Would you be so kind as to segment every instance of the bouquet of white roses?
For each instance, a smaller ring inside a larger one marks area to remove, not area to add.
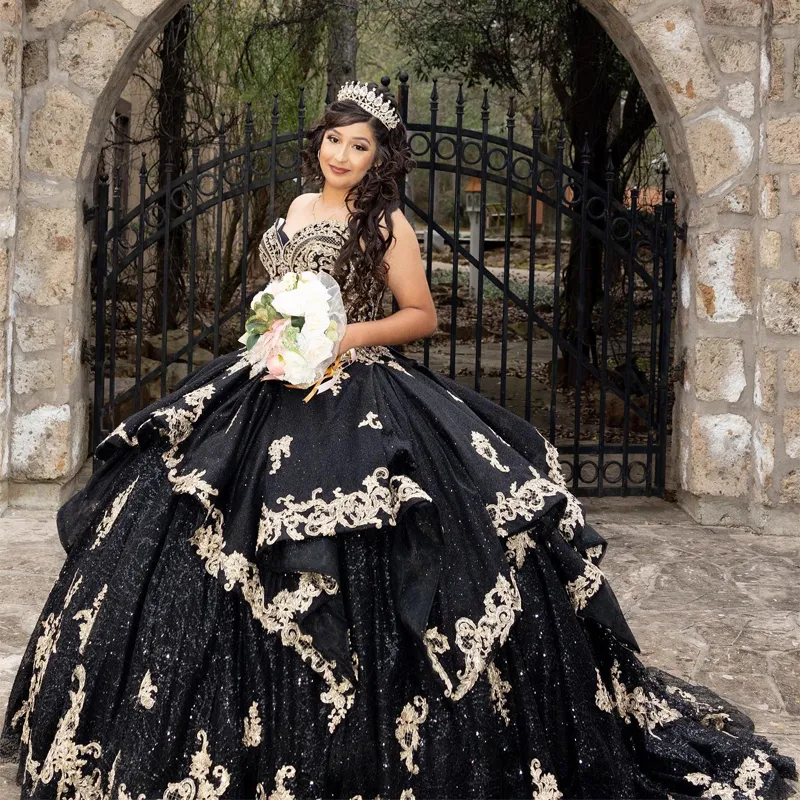
[[[247,349],[245,357],[251,365],[251,377],[265,371],[264,380],[280,380],[299,388],[308,388],[319,381],[336,358],[338,346],[345,333],[346,317],[339,285],[327,272],[304,271],[287,273],[267,285],[264,290],[256,294],[251,303],[251,314],[246,323],[245,332],[239,340]]]

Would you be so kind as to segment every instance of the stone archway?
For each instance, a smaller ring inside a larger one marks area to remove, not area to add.
[[[680,254],[677,357],[685,367],[677,393],[673,441],[680,500],[700,521],[740,523],[793,532],[800,496],[800,287],[797,258],[800,251],[800,79],[789,74],[796,40],[800,38],[800,4],[795,0],[694,0],[672,4],[657,0],[581,0],[606,29],[633,66],[652,105],[666,144],[683,216],[689,227],[688,243]],[[81,360],[82,341],[89,335],[88,240],[81,214],[107,119],[142,50],[186,0],[91,0],[92,8],[65,0],[25,0],[25,10],[8,0],[0,5],[0,25],[5,38],[5,86],[0,97],[0,166],[8,180],[0,220],[0,277],[6,281],[0,305],[7,318],[1,342],[5,381],[0,410],[0,498],[16,504],[57,505],[71,490],[70,483],[85,460],[88,376]]]

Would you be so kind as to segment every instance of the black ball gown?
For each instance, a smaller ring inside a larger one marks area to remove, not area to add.
[[[795,763],[752,732],[734,709],[640,664],[633,634],[600,567],[607,543],[584,520],[581,507],[564,485],[555,448],[523,419],[387,347],[361,348],[327,391],[304,403],[306,392],[251,377],[242,350],[219,357],[187,377],[177,390],[128,418],[95,448],[102,464],[82,490],[60,508],[56,522],[67,557],[21,662],[10,697],[0,747],[5,759],[18,757],[23,797],[95,800],[349,798],[717,798],[735,800],[788,796]],[[273,277],[290,269],[331,269],[347,228],[335,221],[310,224],[288,240],[279,221],[263,236],[261,256]],[[357,303],[352,273],[339,276],[350,320],[375,318],[380,297]]]

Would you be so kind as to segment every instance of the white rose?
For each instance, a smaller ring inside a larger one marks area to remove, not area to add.
[[[326,359],[329,359],[333,352],[334,344],[326,335],[304,336],[305,330],[298,335],[297,341],[302,353],[305,357],[309,365],[317,366]]]
[[[303,316],[310,314],[318,313],[327,309],[327,291],[317,282],[313,283],[299,284],[297,288],[281,293],[274,298],[273,307],[281,314],[285,316]]]
[[[265,287],[265,291],[273,295],[273,296],[293,289],[297,286],[297,274],[289,272],[278,278],[272,281]]]

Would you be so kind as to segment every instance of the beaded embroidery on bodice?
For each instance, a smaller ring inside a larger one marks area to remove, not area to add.
[[[279,219],[265,231],[259,246],[260,259],[271,280],[290,271],[322,270],[332,274],[339,283],[348,321],[352,322],[373,320],[379,316],[383,292],[369,292],[366,301],[354,270],[346,270],[337,276],[333,272],[333,268],[348,231],[347,224],[338,220],[325,220],[308,224],[299,229],[289,238],[283,230],[285,219]]]

